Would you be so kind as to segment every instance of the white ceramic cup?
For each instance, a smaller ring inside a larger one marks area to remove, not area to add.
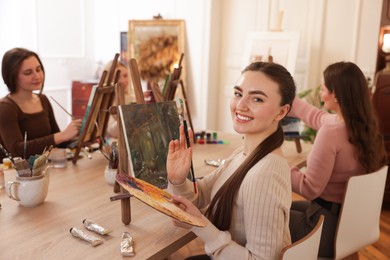
[[[42,174],[38,176],[26,177],[20,177],[16,175],[16,180],[7,182],[6,187],[6,191],[9,197],[19,202],[20,205],[26,207],[34,207],[43,203],[47,196],[49,183],[49,175],[46,169]]]
[[[116,176],[118,169],[110,169],[107,165],[104,172],[104,176],[108,184],[109,183],[110,185],[114,185],[116,180]]]

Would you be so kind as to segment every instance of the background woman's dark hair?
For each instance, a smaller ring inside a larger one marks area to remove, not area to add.
[[[268,154],[283,144],[284,138],[284,134],[280,124],[277,129],[277,130],[256,147],[252,153],[246,158],[228,180],[221,187],[213,198],[206,213],[206,215],[216,227],[222,230],[229,230],[231,223],[232,211],[236,195],[244,178],[249,170],[258,162]],[[282,66],[275,63],[255,62],[246,67],[242,72],[252,71],[264,73],[269,78],[278,84],[278,90],[281,96],[281,106],[289,104],[291,108],[295,95],[296,89],[294,81],[290,73]]]
[[[24,48],[14,48],[7,51],[4,55],[2,61],[2,75],[4,82],[7,86],[10,93],[14,93],[16,90],[18,74],[19,74],[21,66],[24,60],[33,56],[36,57],[41,66],[43,72],[45,75],[44,67],[38,55],[34,52]],[[41,94],[43,89],[44,81],[42,87],[39,94]]]
[[[381,135],[374,109],[371,101],[370,92],[365,76],[356,64],[349,62],[337,62],[327,67],[323,73],[325,85],[330,92],[334,93],[340,106],[341,110],[348,132],[349,138],[349,142],[353,144],[357,150],[357,158],[361,161],[367,172],[372,172],[380,168],[384,163],[385,154],[384,151],[383,139]]]

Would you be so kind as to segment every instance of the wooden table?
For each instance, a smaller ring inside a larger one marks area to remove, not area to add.
[[[0,259],[121,259],[120,250],[121,235],[125,231],[130,232],[134,239],[136,256],[131,259],[162,259],[174,252],[196,237],[193,233],[173,226],[170,218],[135,199],[131,199],[132,221],[127,227],[121,222],[121,207],[119,201],[110,202],[110,197],[114,195],[112,186],[106,183],[104,176],[104,168],[108,163],[100,153],[96,152],[91,160],[84,158],[78,161],[75,166],[69,161],[66,169],[50,169],[50,177],[49,192],[45,202],[40,206],[32,208],[24,208],[15,201],[7,197],[5,190],[0,190],[0,202],[2,206],[0,210]],[[240,136],[220,135],[223,140],[227,140],[231,144],[198,144],[194,146],[194,163],[196,176],[200,176],[213,171],[214,167],[205,165],[204,159],[224,158],[243,141]],[[71,227],[79,228],[90,234],[83,226],[82,221],[87,218],[114,231],[107,236],[95,235],[104,239],[104,244],[94,247],[88,243],[72,236],[69,232]],[[303,146],[302,154],[297,154],[294,142],[287,142],[283,148],[290,161],[304,160],[310,147]],[[6,171],[5,176],[9,181],[15,171]]]
[[[205,159],[223,159],[228,157],[234,149],[243,144],[243,140],[242,136],[238,135],[222,133],[218,133],[218,140],[226,141],[230,144],[196,144],[193,149],[194,149],[193,156],[193,161],[195,169],[195,177],[201,177],[210,173],[215,167],[207,165],[204,162]],[[305,161],[308,154],[311,148],[311,145],[301,141],[301,147],[302,151],[298,154],[295,141],[285,141],[282,147],[283,152],[288,161],[290,166],[295,165],[300,165]]]

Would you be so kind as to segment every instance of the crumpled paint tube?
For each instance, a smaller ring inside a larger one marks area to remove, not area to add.
[[[92,231],[101,235],[105,235],[111,232],[113,231],[108,229],[107,229],[103,227],[96,223],[93,223],[91,220],[85,219],[83,221],[84,227],[91,231]]]
[[[122,239],[120,247],[121,254],[124,256],[133,256],[135,255],[133,245],[133,239],[130,234],[131,233],[125,232],[122,235]]]
[[[101,239],[91,235],[89,235],[83,232],[82,230],[72,227],[70,230],[70,232],[73,236],[81,239],[90,243],[91,243],[92,247],[93,245],[94,247],[104,243],[105,242]]]

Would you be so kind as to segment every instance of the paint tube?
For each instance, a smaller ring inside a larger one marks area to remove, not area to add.
[[[133,239],[130,234],[131,233],[125,232],[122,235],[122,239],[120,247],[121,254],[124,256],[133,256],[135,255],[133,245]]]
[[[107,229],[103,227],[96,223],[93,223],[91,220],[85,219],[83,221],[84,227],[91,231],[92,231],[101,235],[105,235],[111,232],[113,231],[108,229]]]
[[[89,235],[83,232],[82,230],[72,227],[70,230],[70,232],[73,236],[81,239],[90,243],[91,243],[92,246],[97,246],[101,244],[103,244],[104,241],[101,239],[91,235]]]

